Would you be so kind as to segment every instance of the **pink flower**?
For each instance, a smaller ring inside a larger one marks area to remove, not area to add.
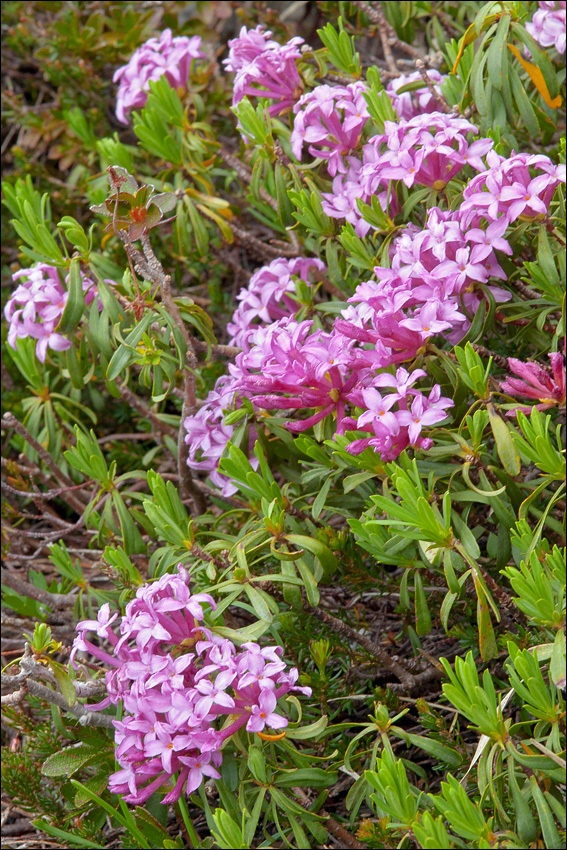
[[[303,95],[294,108],[295,118],[291,137],[292,151],[300,162],[303,145],[307,145],[310,155],[328,160],[327,166],[329,174],[346,173],[348,168],[343,156],[352,152],[358,145],[362,131],[369,116],[364,95],[368,88],[365,83],[360,81],[344,86],[322,85]]]
[[[488,169],[475,176],[465,187],[460,212],[462,225],[467,228],[472,224],[476,228],[483,217],[490,223],[505,217],[508,225],[520,217],[525,220],[535,219],[546,214],[551,200],[559,183],[565,183],[565,165],[555,165],[547,156],[538,154],[514,154],[507,159],[491,151],[487,156]]]
[[[278,319],[294,315],[298,309],[298,304],[289,296],[295,293],[295,284],[293,277],[297,276],[310,286],[309,276],[315,271],[324,272],[325,266],[319,259],[298,257],[290,259],[277,258],[268,265],[260,268],[252,276],[247,287],[241,290],[237,297],[239,305],[226,329],[232,338],[228,341],[230,345],[242,346],[244,339],[256,325],[258,321],[264,324],[268,324]]]
[[[396,122],[386,121],[384,134],[376,136],[369,140],[368,145],[376,149],[376,159],[363,167],[361,175],[361,186],[366,193],[373,194],[378,186],[389,180],[401,180],[409,187],[417,184],[441,189],[467,164],[478,170],[485,168],[481,158],[494,146],[491,139],[483,139],[470,143],[467,138],[470,133],[477,134],[479,130],[468,121],[438,112],[420,114],[407,121]]]
[[[165,29],[158,38],[151,38],[136,50],[126,65],[116,71],[113,78],[114,83],[120,81],[117,97],[116,116],[123,125],[128,123],[127,113],[134,109],[140,109],[146,104],[149,88],[149,83],[158,79],[164,75],[171,87],[177,90],[184,89],[189,78],[192,61],[205,55],[200,49],[201,43],[201,36],[185,37],[172,37],[171,29]]]
[[[445,409],[454,405],[451,400],[441,397],[439,385],[435,385],[428,398],[420,394],[415,397],[409,410],[400,411],[399,416],[400,423],[408,426],[408,434],[410,443],[414,445],[417,441],[423,428],[424,427],[435,424],[444,420],[446,417]]]
[[[423,81],[420,72],[416,71],[408,75],[403,75],[389,82],[386,91],[398,116],[402,120],[408,120],[416,116],[437,111],[438,105],[429,89]],[[437,84],[433,87],[441,95],[441,83],[448,78],[434,69],[430,69],[428,73],[429,78]],[[399,90],[405,86],[417,82],[422,82],[422,86],[412,91],[399,94]]]
[[[550,357],[552,368],[552,375],[535,363],[525,363],[514,358],[508,358],[508,364],[511,370],[523,380],[516,378],[508,378],[501,383],[501,389],[508,393],[538,400],[542,403],[535,406],[541,410],[558,405],[565,405],[566,395],[566,377],[564,361],[561,353],[551,353]],[[516,411],[512,411],[513,416]]]
[[[227,72],[237,72],[254,61],[259,56],[268,50],[277,51],[280,47],[279,43],[268,38],[273,34],[270,30],[265,30],[259,25],[254,29],[248,29],[244,25],[241,29],[238,37],[228,41],[229,53],[228,57],[222,61]]]
[[[284,728],[287,724],[287,720],[274,712],[277,704],[277,699],[273,691],[268,689],[263,689],[260,693],[257,704],[251,706],[251,716],[246,725],[246,729],[250,732],[260,732],[264,729],[266,725],[274,729]]]
[[[199,786],[205,776],[220,778],[216,769],[222,762],[222,744],[241,727],[250,723],[260,731],[267,722],[275,728],[284,728],[288,722],[286,718],[273,713],[277,700],[293,688],[310,696],[310,689],[296,687],[297,669],[288,670],[280,657],[281,647],[262,647],[252,643],[244,644],[240,651],[229,641],[216,636],[202,624],[205,603],[215,607],[213,599],[207,594],[191,594],[188,587],[189,573],[180,564],[177,575],[166,574],[156,581],[139,588],[120,623],[121,639],[109,629],[115,617],[105,603],[96,620],[80,622],[81,632],[74,641],[72,657],[79,651],[87,651],[110,667],[106,674],[108,697],[90,709],[100,709],[123,702],[124,717],[115,721],[116,758],[121,769],[110,777],[109,788],[130,803],[142,804],[165,783],[171,788],[161,801],[165,804],[177,801],[185,789],[189,795]],[[89,629],[110,641],[112,655],[84,638]],[[228,725],[223,721],[231,714],[231,721]],[[246,682],[242,681],[248,671],[251,675]],[[238,679],[238,691],[233,683]]]
[[[36,355],[40,361],[44,363],[48,348],[57,351],[63,351],[71,348],[71,341],[56,330],[62,317],[68,298],[68,293],[62,286],[57,268],[43,263],[39,263],[29,269],[20,269],[12,275],[14,282],[23,279],[14,292],[5,307],[5,315],[10,325],[8,332],[8,343],[13,348],[17,348],[17,339],[30,337],[37,340],[36,347]],[[85,303],[90,305],[96,296],[97,290],[93,281],[82,274],[82,285],[85,292]],[[67,275],[65,283],[70,279]]]
[[[210,763],[213,757],[212,753],[201,753],[198,757],[188,758],[182,758],[181,760],[189,769],[187,780],[186,794],[189,795],[199,788],[202,782],[204,776],[220,779],[221,775]],[[167,802],[172,802],[175,800],[167,800]],[[166,802],[164,797],[164,803]]]
[[[543,47],[554,47],[560,55],[566,52],[566,4],[565,0],[552,1],[550,2],[539,2],[539,8],[535,13],[531,22],[526,22],[525,27],[529,34]]]
[[[228,376],[221,376],[217,381],[214,388],[198,411],[184,420],[183,426],[187,432],[185,441],[189,446],[187,463],[190,468],[198,471],[203,470],[209,472],[211,480],[221,491],[223,495],[228,496],[237,491],[230,479],[218,472],[218,465],[235,430],[235,426],[224,424],[225,413],[233,405],[236,389],[235,381]],[[252,447],[256,437],[256,430],[251,428],[250,441]],[[258,459],[252,456],[250,462],[257,469]]]
[[[298,73],[296,61],[301,56],[300,47],[303,42],[302,38],[296,37],[289,40],[284,46],[272,41],[266,41],[262,52],[256,52],[256,47],[260,46],[259,39],[253,49],[249,50],[248,37],[246,47],[242,48],[234,44],[232,48],[237,67],[233,91],[233,106],[237,105],[244,96],[269,98],[275,102],[268,109],[269,115],[276,116],[292,108],[303,92],[303,83]],[[251,61],[246,61],[246,57],[256,53]],[[241,31],[240,39],[244,38]]]

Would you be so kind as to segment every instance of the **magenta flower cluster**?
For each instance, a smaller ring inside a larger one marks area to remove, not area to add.
[[[204,403],[195,414],[185,418],[183,425],[187,433],[185,441],[189,446],[187,464],[193,470],[209,472],[212,483],[219,488],[224,496],[231,496],[237,489],[229,478],[218,471],[219,462],[234,434],[235,426],[224,423],[226,412],[235,407],[235,397],[236,389],[235,382],[230,376],[224,375],[217,379],[214,389],[210,391]],[[250,448],[252,448],[257,437],[256,428],[250,428]],[[251,463],[254,469],[258,467],[258,459],[251,456]]]
[[[327,168],[330,175],[348,172],[348,167],[343,157],[356,149],[359,143],[362,131],[369,116],[364,94],[367,90],[366,84],[360,81],[344,86],[336,86],[322,85],[303,95],[294,108],[295,117],[291,140],[292,150],[297,159],[301,161],[302,148],[305,144],[312,156],[327,160]]]
[[[368,194],[373,194],[376,187],[389,180],[401,180],[409,188],[416,184],[441,190],[467,164],[479,171],[484,170],[484,164],[481,158],[493,147],[493,141],[485,138],[469,143],[467,135],[479,133],[477,128],[467,120],[438,112],[411,117],[408,121],[393,122],[386,121],[384,134],[375,136],[367,142],[378,149],[375,161],[366,165],[362,171],[361,180],[363,188]]]
[[[334,176],[331,193],[322,193],[322,209],[330,217],[345,219],[353,225],[358,236],[364,237],[371,228],[358,209],[357,198],[369,205],[372,197],[376,197],[381,208],[392,216],[400,210],[398,199],[390,185],[390,181],[401,181],[409,188],[417,184],[440,190],[468,164],[480,172],[486,170],[482,158],[493,146],[493,140],[485,139],[469,142],[468,135],[478,133],[478,129],[467,120],[437,112],[420,115],[398,122],[386,121],[384,134],[373,136],[363,146],[360,157],[346,156],[346,173]]]
[[[362,82],[333,87],[324,84],[299,98],[296,90],[285,107],[295,98],[291,145],[298,160],[306,147],[311,155],[327,161],[327,170],[333,179],[331,192],[321,194],[324,213],[351,223],[360,238],[372,227],[357,207],[358,199],[369,205],[374,198],[390,217],[400,211],[400,182],[408,188],[421,185],[440,192],[468,166],[478,173],[465,183],[461,206],[452,212],[430,207],[423,228],[410,224],[391,243],[389,268],[375,266],[373,279],[361,282],[329,332],[312,320],[296,321],[293,274],[307,280],[310,264],[323,272],[320,260],[277,260],[257,271],[238,297],[240,302],[229,328],[232,343],[242,348],[222,382],[222,399],[216,391],[206,401],[204,411],[186,421],[191,466],[211,469],[220,458],[228,435],[221,411],[247,397],[257,410],[294,412],[286,427],[297,434],[329,418],[337,435],[357,429],[370,435],[353,441],[348,448],[353,454],[370,447],[391,461],[408,445],[426,449],[432,444],[422,429],[442,421],[452,404],[435,384],[427,396],[413,385],[426,376],[422,369],[407,371],[404,365],[417,357],[433,337],[441,335],[454,344],[463,338],[482,301],[492,298],[498,303],[510,300],[510,293],[493,282],[507,279],[497,255],[513,253],[505,234],[517,219],[531,220],[546,214],[557,187],[565,180],[565,168],[542,155],[512,154],[508,159],[496,154],[491,138],[473,139],[479,130],[465,119],[436,111],[436,100],[426,86],[416,92],[398,94],[399,89],[418,80],[415,75],[394,80],[388,88],[401,120],[385,122],[384,132],[364,141],[364,131],[369,121]],[[259,28],[245,31],[231,43],[227,67],[239,74],[268,54],[277,54],[283,49]],[[435,73],[434,83],[440,86],[444,78]],[[282,104],[274,90],[275,107]],[[234,485],[225,479],[224,490]]]
[[[316,258],[298,258],[289,259],[277,258],[267,266],[263,266],[252,275],[246,288],[241,289],[237,299],[240,303],[227,327],[231,345],[242,346],[244,339],[258,322],[268,324],[278,319],[291,315],[296,312],[297,304],[290,296],[295,293],[294,276],[310,285],[309,274],[325,271],[325,265]]]
[[[438,105],[433,95],[422,78],[420,72],[416,71],[408,75],[403,75],[391,81],[386,87],[386,91],[400,120],[408,120],[417,116],[438,111]],[[433,68],[427,72],[429,78],[434,84],[433,88],[437,94],[441,96],[441,86],[446,77]],[[402,87],[422,82],[422,86],[409,92],[398,93]]]
[[[566,181],[566,164],[555,165],[546,155],[518,153],[506,158],[490,151],[486,158],[488,167],[469,181],[463,192],[463,201],[460,208],[461,219],[466,226],[479,227],[483,218],[488,224],[505,219],[508,225],[520,218],[524,220],[533,220],[546,215],[551,200],[559,184]]]
[[[244,726],[249,733],[271,734],[267,730],[282,730],[288,725],[288,720],[277,712],[278,700],[292,689],[310,696],[311,689],[297,686],[298,672],[296,668],[287,669],[280,646],[262,647],[255,643],[244,643],[239,651],[230,640],[221,638],[203,625],[204,606],[217,607],[209,594],[190,594],[188,571],[179,564],[177,575],[166,574],[156,581],[139,588],[120,621],[119,635],[111,627],[118,615],[110,615],[108,602],[101,607],[97,619],[79,622],[71,656],[75,668],[77,651],[86,651],[109,667],[105,677],[108,695],[102,702],[88,707],[98,709],[123,703],[123,719],[115,721],[116,758],[121,768],[110,777],[109,789],[131,804],[141,804],[166,783],[174,785],[161,801],[165,804],[176,802],[184,791],[188,795],[197,789],[205,777],[221,778],[218,769],[222,762],[222,747],[228,739]],[[98,638],[110,642],[110,652],[96,645],[85,635],[94,631]]]
[[[566,399],[566,374],[564,358],[560,353],[553,353],[549,355],[551,362],[551,374],[536,363],[525,363],[515,358],[508,358],[509,369],[520,378],[509,377],[501,383],[501,390],[514,396],[520,396],[539,401],[540,404],[535,405],[537,409],[543,410],[558,406],[565,407]],[[509,415],[515,415],[517,411],[530,412],[531,408],[523,408],[519,407],[510,412]]]
[[[543,48],[554,47],[560,55],[566,52],[566,24],[567,4],[566,0],[543,0],[538,3],[539,8],[535,13],[531,22],[526,23],[526,30]]]
[[[126,65],[118,69],[114,74],[113,81],[119,83],[117,98],[116,114],[119,121],[124,124],[128,124],[128,114],[134,109],[141,109],[147,101],[150,81],[155,81],[164,75],[171,87],[177,90],[185,88],[190,74],[192,61],[205,55],[201,50],[201,36],[183,37],[173,37],[170,29],[165,29],[158,38],[151,38],[135,51]]]
[[[292,38],[284,46],[270,39],[271,31],[265,31],[260,25],[252,31],[243,27],[238,38],[229,41],[229,57],[223,60],[226,70],[235,72],[233,92],[233,106],[237,105],[245,96],[267,98],[275,101],[268,107],[269,114],[275,116],[287,111],[291,110],[303,91],[304,86],[298,71],[296,61],[301,55],[300,47],[305,41],[299,37]]]
[[[30,337],[37,340],[36,347],[36,355],[40,361],[44,363],[48,348],[57,351],[63,351],[71,348],[71,341],[56,330],[64,311],[68,295],[61,282],[58,269],[45,263],[38,263],[29,269],[20,269],[12,275],[14,282],[19,284],[6,304],[5,315],[10,324],[8,332],[8,343],[12,348],[17,349],[17,339]],[[93,301],[97,293],[96,284],[83,274],[82,283],[87,306]],[[68,283],[68,275],[64,281]]]

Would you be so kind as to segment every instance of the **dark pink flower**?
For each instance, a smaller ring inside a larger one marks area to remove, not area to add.
[[[183,37],[173,37],[170,29],[165,29],[158,38],[151,38],[136,50],[126,65],[116,71],[113,78],[114,83],[120,81],[117,97],[116,116],[122,124],[128,124],[128,113],[133,109],[140,109],[146,104],[150,81],[155,81],[164,75],[172,89],[184,89],[189,78],[192,61],[205,55],[201,50],[201,36]]]
[[[296,60],[301,57],[300,46],[304,40],[298,36],[289,40],[284,46],[272,41],[266,41],[263,50],[257,53],[251,61],[245,61],[244,57],[245,51],[242,51],[243,57],[236,72],[233,91],[233,106],[237,105],[244,96],[269,98],[274,101],[268,108],[269,115],[277,116],[283,112],[291,110],[303,91],[303,84],[297,68]]]
[[[156,581],[138,589],[135,599],[128,604],[120,625],[121,639],[111,631],[110,625],[116,617],[105,603],[96,620],[83,621],[73,647],[72,660],[74,665],[77,651],[87,651],[110,667],[106,675],[108,698],[91,709],[100,709],[122,701],[124,717],[115,721],[116,758],[121,768],[110,777],[110,791],[123,795],[126,803],[141,804],[166,783],[172,788],[163,798],[163,803],[175,802],[183,792],[190,794],[199,786],[205,776],[219,778],[217,767],[222,763],[222,744],[243,725],[252,723],[251,731],[261,730],[267,723],[274,728],[284,728],[289,721],[275,712],[277,700],[293,688],[310,695],[310,689],[296,688],[297,672],[294,667],[289,672],[280,657],[281,647],[261,647],[253,643],[244,644],[239,652],[229,640],[216,636],[202,624],[205,603],[215,607],[209,594],[191,594],[188,587],[189,573],[180,565],[178,575],[165,575]],[[112,655],[84,638],[89,629],[110,642]],[[224,722],[228,714],[234,719],[228,725]]]
[[[526,397],[542,402],[535,406],[541,410],[558,405],[565,405],[566,395],[566,376],[563,356],[559,353],[549,354],[552,367],[551,375],[536,363],[526,363],[514,358],[508,358],[508,364],[510,368],[520,378],[508,378],[501,383],[501,389],[507,393]]]
[[[355,150],[358,145],[362,131],[369,116],[364,94],[367,90],[366,83],[359,81],[345,86],[322,85],[303,95],[294,108],[295,118],[291,138],[292,150],[297,159],[301,161],[302,147],[307,144],[309,153],[315,157],[326,159],[329,174],[346,173],[349,168],[343,157]]]

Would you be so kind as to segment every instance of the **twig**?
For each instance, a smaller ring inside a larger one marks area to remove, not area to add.
[[[181,496],[192,500],[195,513],[200,514],[206,510],[206,500],[204,496],[195,486],[190,468],[187,464],[188,454],[188,446],[185,441],[185,435],[183,424],[186,418],[194,413],[196,409],[195,376],[198,364],[195,352],[195,339],[190,333],[171,294],[171,276],[166,275],[150,244],[148,233],[142,235],[141,240],[144,251],[149,264],[150,279],[154,282],[159,284],[162,302],[182,334],[186,347],[186,367],[184,371],[184,392],[180,426],[177,436],[178,459],[177,457]]]
[[[12,572],[2,569],[1,572],[1,580],[3,584],[20,594],[36,600],[56,611],[62,619],[73,620],[73,616],[71,612],[66,609],[73,605],[75,600],[70,594],[58,594],[50,592],[34,586],[21,579]]]
[[[2,488],[14,495],[25,497],[34,501],[46,501],[58,498],[64,494],[74,490],[79,490],[94,482],[90,481],[68,488],[63,488],[51,489],[47,491],[40,491],[36,489],[31,491],[21,490],[13,487],[2,480]],[[60,521],[66,525],[72,525],[60,519]]]
[[[318,607],[310,605],[304,601],[304,609],[325,624],[339,635],[355,642],[380,661],[386,668],[392,672],[408,692],[415,688],[416,678],[374,642],[340,620]]]
[[[177,437],[177,429],[170,425],[161,421],[156,414],[146,402],[137,395],[128,387],[126,382],[119,378],[116,382],[121,395],[125,401],[145,418],[150,420],[156,431],[169,435],[175,440]],[[147,438],[151,438],[151,435],[143,435]]]
[[[502,368],[508,368],[508,362],[506,358],[493,352],[489,349],[482,345],[471,343],[471,347],[479,354],[483,357],[489,358],[491,357],[496,364]]]
[[[528,300],[536,300],[541,299],[542,296],[523,283],[520,279],[509,280],[510,282],[518,291],[522,295]]]
[[[392,52],[389,38],[390,34],[389,29],[390,26],[387,21],[382,10],[371,6],[363,0],[352,0],[353,4],[359,8],[365,13],[372,23],[378,26],[379,33],[386,62],[391,73],[397,76],[401,75]]]
[[[275,258],[282,257],[294,258],[298,256],[298,251],[294,248],[287,250],[265,243],[255,237],[243,228],[232,222],[231,227],[235,235],[244,246],[249,248],[261,259],[266,259],[271,260]]]
[[[228,166],[234,170],[238,176],[245,184],[250,185],[252,178],[252,171],[247,164],[242,161],[228,151],[223,147],[221,147],[218,154]],[[277,213],[278,209],[277,200],[270,195],[264,187],[260,184],[258,189],[260,197]]]
[[[2,706],[14,706],[20,704],[25,698],[29,692],[27,686],[27,682],[24,682],[20,689],[10,694],[4,695],[1,698],[0,702]]]
[[[85,508],[84,504],[78,500],[72,492],[75,486],[73,481],[65,474],[61,471],[52,457],[40,443],[33,437],[25,426],[15,418],[11,412],[6,412],[1,421],[2,427],[15,430],[38,454],[41,459],[50,470],[55,478],[62,484],[64,489],[61,495],[73,509],[82,514]]]
[[[100,714],[91,711],[81,704],[76,703],[72,706],[69,705],[62,695],[29,677],[26,681],[27,692],[47,703],[56,705],[66,712],[80,718],[81,725],[96,726],[110,729],[114,728],[112,716]]]
[[[355,838],[342,826],[324,809],[320,809],[318,813],[323,817],[327,818],[324,824],[324,828],[328,830],[335,838],[342,842],[340,846],[353,850],[365,850],[366,845],[362,844]],[[298,787],[293,787],[293,792],[299,799],[304,807],[309,810],[312,804],[312,802],[304,791]]]
[[[241,348],[235,346],[215,344],[207,344],[206,342],[199,340],[194,340],[194,346],[197,351],[204,352],[210,349],[213,356],[222,357],[227,357],[232,358],[242,352]]]
[[[426,70],[425,63],[422,59],[416,59],[416,66],[422,78],[430,92],[433,98],[438,105],[442,112],[449,114],[453,114],[453,111],[445,99],[440,92],[434,81],[429,76]]]
[[[242,181],[250,186],[252,179],[252,171],[247,164],[243,162],[224,148],[225,147],[221,147],[219,154],[226,164],[233,168]],[[258,189],[259,194],[263,201],[267,203],[276,213],[280,213],[277,200],[269,194],[260,182]],[[294,230],[288,230],[289,238],[296,256],[300,254],[301,249],[297,235]],[[281,162],[279,158],[279,151],[282,151],[280,146],[276,154],[276,159]],[[290,161],[288,158],[288,165]]]

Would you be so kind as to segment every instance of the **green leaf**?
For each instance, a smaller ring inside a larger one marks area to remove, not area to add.
[[[493,86],[498,90],[501,90],[503,85],[503,79],[507,73],[507,61],[508,57],[505,47],[507,41],[510,24],[510,15],[504,14],[500,19],[496,31],[496,33],[488,49],[487,64],[488,74]]]
[[[497,413],[493,403],[488,403],[487,408],[491,428],[496,444],[497,452],[505,470],[512,476],[517,476],[520,472],[520,457],[513,440],[508,426]]]
[[[57,327],[57,331],[63,334],[72,333],[77,327],[82,316],[85,304],[85,296],[82,284],[82,277],[80,267],[80,260],[74,257],[71,261],[69,280],[68,298],[60,321]]]
[[[316,738],[326,729],[328,722],[328,718],[325,714],[313,723],[303,727],[294,728],[286,727],[286,738],[293,740],[307,740],[312,738]]]
[[[405,740],[408,745],[416,746],[431,755],[437,760],[446,764],[452,769],[457,769],[463,762],[463,756],[447,746],[431,738],[406,732],[398,727],[390,727]]]
[[[70,707],[76,703],[77,697],[76,692],[72,681],[68,673],[56,662],[51,662],[50,668],[54,675],[59,686],[61,692]]]
[[[537,808],[545,845],[548,850],[553,850],[562,846],[562,842],[555,824],[554,816],[552,812],[548,801],[545,797],[538,784],[536,777],[532,775],[529,779],[533,798]]]
[[[42,766],[42,774],[49,777],[64,776],[70,777],[86,763],[93,759],[93,757],[100,757],[101,753],[100,747],[96,747],[90,746],[81,742],[80,745],[69,747],[48,757],[44,762]],[[102,756],[106,758],[106,753],[102,752]]]
[[[105,850],[106,845],[101,845],[82,837],[55,827],[45,820],[41,819],[37,819],[32,822],[34,827],[40,831],[46,834],[75,846],[83,848],[95,848],[95,850]]]
[[[325,502],[331,486],[333,482],[333,479],[330,475],[324,482],[312,505],[311,513],[314,519],[318,519],[325,505]]]
[[[431,633],[431,615],[428,607],[426,595],[423,588],[423,584],[421,575],[419,571],[415,571],[414,575],[415,597],[415,612],[416,632],[419,636]]]
[[[326,771],[320,768],[307,768],[303,769],[297,769],[289,772],[279,771],[274,775],[273,784],[278,787],[289,788],[305,786],[309,787],[326,788],[334,785],[337,780],[337,773]]]

